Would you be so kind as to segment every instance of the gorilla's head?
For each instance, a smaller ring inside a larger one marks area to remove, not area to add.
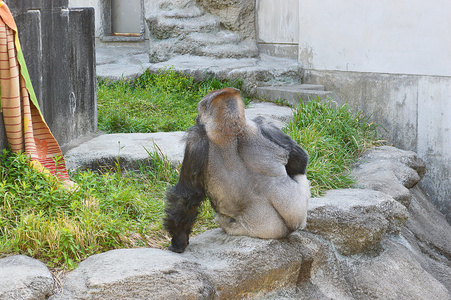
[[[224,89],[212,91],[203,98],[199,103],[197,107],[198,112],[198,116],[196,120],[198,125],[204,125],[208,136],[216,144],[221,145],[230,142],[230,140],[242,134],[245,123],[245,119],[244,104],[240,95],[240,91],[233,88],[224,88]]]

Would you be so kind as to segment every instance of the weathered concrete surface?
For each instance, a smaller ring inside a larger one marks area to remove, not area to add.
[[[53,290],[54,282],[52,275],[45,265],[39,261],[23,255],[16,255],[1,259],[0,260],[0,299],[4,300],[17,299],[45,299],[52,294]]]
[[[22,48],[27,66],[37,99],[46,121],[55,137],[61,146],[84,135],[94,132],[97,128],[95,57],[94,22],[94,12],[92,8],[78,9],[67,9],[68,0],[52,1],[35,1],[7,0],[7,4],[11,10],[18,28]],[[5,145],[3,138],[4,127],[0,125],[0,146]]]
[[[98,169],[104,167],[114,168],[118,160],[122,169],[127,170],[138,169],[140,164],[147,165],[151,164],[151,159],[148,152],[161,151],[171,161],[175,163],[183,159],[184,147],[183,137],[185,136],[185,132],[159,132],[155,133],[142,133],[108,134],[100,135],[78,145],[65,153],[66,163],[69,170],[74,170],[78,168]],[[247,118],[252,119],[258,116],[263,116],[271,119],[274,124],[280,128],[286,126],[292,118],[292,111],[289,107],[278,106],[272,103],[258,102],[253,102],[249,106],[245,111]]]
[[[216,77],[220,79],[239,80],[243,80],[243,91],[249,94],[255,94],[257,86],[286,83],[298,83],[300,79],[300,69],[296,60],[273,57],[263,54],[256,58],[237,59],[229,58],[217,59],[205,57],[189,56],[178,56],[164,62],[152,64],[149,70],[152,72],[156,72],[160,69],[173,67],[174,70],[193,75],[195,79],[202,79],[206,77]]]
[[[239,34],[241,38],[256,41],[256,28],[255,1],[251,0],[198,0],[197,2],[207,11],[218,18],[222,25],[228,29]]]
[[[381,73],[444,76],[451,76],[451,57],[448,52],[441,50],[451,42],[451,38],[447,29],[451,26],[451,21],[448,13],[451,9],[451,3],[443,0],[434,0],[427,3],[421,0],[412,0],[408,2],[396,3],[386,0],[374,2],[364,2],[334,1],[320,2],[313,0],[305,0],[299,2],[299,37],[300,59],[306,69],[347,71],[352,72]],[[261,18],[271,18],[271,14],[267,14]]]
[[[120,79],[131,80],[137,78],[144,73],[146,69],[150,67],[150,64],[147,52],[148,50],[148,42],[142,42],[140,43],[96,43],[96,75],[101,78],[105,78],[111,80],[122,80]]]
[[[298,59],[299,41],[299,0],[281,0],[277,1],[267,0],[256,0],[257,20],[258,25],[257,28],[257,39],[260,53],[268,54],[273,56],[290,58],[294,59]]]

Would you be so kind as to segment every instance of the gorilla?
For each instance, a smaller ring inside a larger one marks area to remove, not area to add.
[[[195,125],[188,130],[186,146],[178,183],[167,190],[164,226],[173,239],[168,249],[182,254],[189,242],[189,235],[203,200],[208,197],[216,214],[216,221],[227,234],[272,239],[282,238],[291,232],[306,227],[307,206],[310,195],[310,187],[306,175],[308,154],[288,136],[262,117],[249,120],[245,119],[244,106],[239,90],[232,88],[226,88],[210,92],[197,105],[198,114]]]

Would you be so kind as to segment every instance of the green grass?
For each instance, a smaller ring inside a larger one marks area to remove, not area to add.
[[[150,74],[148,71],[134,81],[117,81],[99,80],[97,94],[98,102],[98,117],[99,129],[108,133],[156,132],[161,131],[182,131],[193,125],[197,114],[196,107],[198,102],[208,93],[213,90],[231,86],[241,89],[242,82],[238,80],[233,82],[214,79],[206,79],[196,83],[193,78],[170,70],[160,70],[158,74]],[[250,99],[244,98],[246,103]]]
[[[300,107],[294,111],[294,118],[284,131],[309,153],[309,162],[307,174],[311,184],[312,196],[319,196],[326,190],[350,187],[355,182],[349,173],[350,168],[360,154],[368,148],[382,144],[378,137],[378,125],[371,122],[361,113],[353,114],[347,105],[338,107],[330,100],[321,101],[317,99],[305,103],[301,102]]]
[[[162,228],[162,219],[164,215],[164,195],[166,186],[176,184],[179,174],[162,155],[151,153],[155,162],[152,168],[144,165],[139,172],[126,174],[108,171],[100,174],[89,171],[73,173],[71,178],[77,185],[75,189],[69,190],[63,188],[56,178],[38,172],[30,166],[28,158],[22,154],[14,154],[5,149],[0,155],[0,254],[23,253],[44,261],[51,267],[74,268],[78,262],[93,254],[117,248],[147,246],[161,248],[169,245],[169,238]],[[213,212],[207,201],[194,229],[194,234],[216,226],[213,221]]]
[[[91,255],[116,248],[150,246],[164,249],[169,243],[169,237],[162,227],[162,220],[164,213],[164,195],[167,187],[177,182],[179,168],[175,168],[157,151],[150,153],[154,162],[152,166],[143,166],[139,171],[126,173],[109,169],[101,173],[86,171],[70,174],[77,187],[68,191],[53,177],[40,173],[31,168],[27,156],[3,150],[0,154],[0,256],[20,253],[29,255],[45,262],[51,267],[72,269],[82,260]],[[230,83],[214,79],[195,82],[189,77],[166,69],[156,76],[146,73],[134,82],[121,81],[115,82],[100,81],[98,85],[99,117],[99,127],[108,132],[148,132],[164,130],[184,130],[195,122],[197,102],[211,90],[231,85],[240,88],[240,82]],[[302,105],[300,109],[295,111],[295,117],[285,131],[308,151],[310,158],[307,175],[311,181],[313,195],[318,195],[328,189],[349,187],[353,182],[348,173],[350,167],[360,153],[377,142],[377,125],[370,123],[362,114],[352,114],[346,106],[336,107],[329,101],[316,100]],[[193,229],[195,234],[217,226],[213,220],[214,213],[207,200]]]

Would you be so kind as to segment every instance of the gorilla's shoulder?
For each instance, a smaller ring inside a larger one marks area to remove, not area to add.
[[[260,131],[265,138],[280,146],[287,149],[291,149],[293,143],[292,139],[278,128],[269,120],[262,116],[259,116],[251,120],[255,122]]]

